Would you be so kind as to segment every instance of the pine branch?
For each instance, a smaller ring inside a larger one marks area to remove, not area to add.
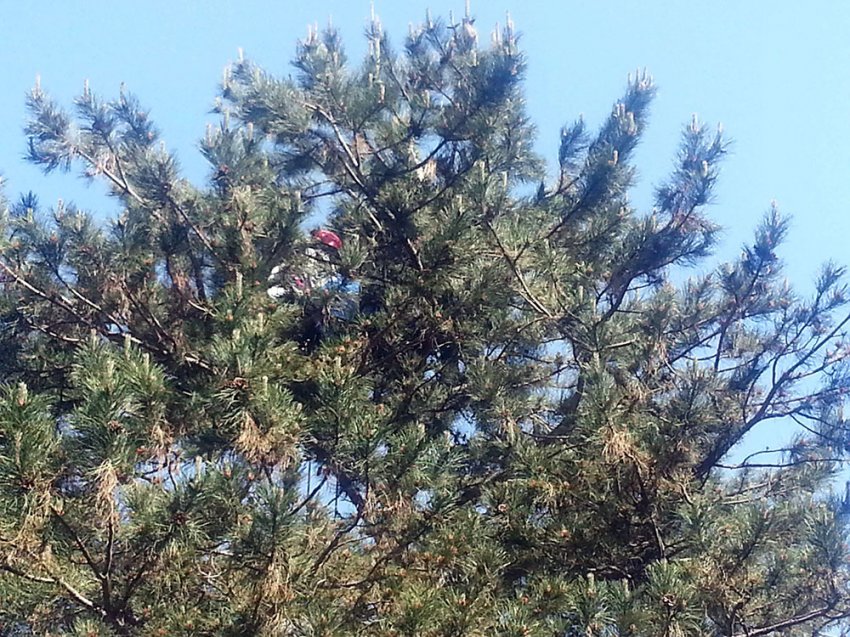
[[[93,574],[98,579],[102,581],[105,579],[105,575],[95,561],[80,537],[73,527],[68,523],[63,514],[54,507],[50,507],[54,517],[69,534],[80,551]]]
[[[534,310],[543,315],[549,319],[554,318],[550,311],[532,294],[524,277],[515,260],[510,257],[505,247],[491,223],[487,221],[486,226],[492,235],[500,251],[520,285],[524,293],[524,297]]]
[[[753,428],[768,415],[768,411],[777,396],[788,384],[797,380],[795,373],[828,344],[832,342],[850,321],[850,314],[848,314],[800,358],[786,369],[772,385],[755,414],[733,433],[720,440],[706,457],[698,466],[696,470],[697,475],[705,476],[727,452]]]
[[[820,609],[786,619],[767,626],[757,628],[747,629],[742,633],[736,633],[731,637],[759,637],[804,624],[822,618],[826,617],[831,621],[837,621],[850,617],[850,611],[840,613],[836,615],[829,615],[835,609],[835,605],[829,605]]]
[[[77,603],[90,610],[95,611],[102,616],[105,615],[104,610],[81,593],[73,586],[61,577],[54,574],[43,576],[34,575],[13,566],[7,562],[0,565],[0,569],[32,582],[57,585],[62,589]],[[39,563],[49,572],[47,565],[39,558]]]

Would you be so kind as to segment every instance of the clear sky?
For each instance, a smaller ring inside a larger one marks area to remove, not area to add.
[[[718,188],[712,216],[727,229],[721,255],[735,255],[773,199],[794,219],[789,240],[783,252],[791,281],[806,289],[823,259],[850,263],[850,83],[850,2],[839,0],[753,0],[716,0],[710,3],[667,0],[471,0],[482,40],[510,10],[528,58],[527,94],[529,111],[539,127],[539,148],[551,163],[556,159],[559,127],[582,113],[591,126],[602,121],[623,90],[629,71],[647,66],[660,87],[649,130],[636,157],[641,179],[633,201],[648,207],[652,188],[672,165],[681,128],[696,112],[704,122],[721,122],[734,143]],[[67,105],[89,79],[92,89],[104,98],[116,97],[121,81],[147,105],[170,147],[177,152],[188,178],[200,183],[207,172],[196,146],[205,128],[223,67],[242,46],[246,55],[274,73],[288,74],[295,44],[310,23],[326,24],[329,19],[340,29],[354,60],[365,50],[362,35],[370,14],[369,0],[229,0],[147,0],[132,2],[109,0],[0,0],[0,67],[3,79],[0,95],[0,171],[7,179],[7,195],[33,190],[46,205],[61,197],[88,209],[108,213],[115,205],[103,196],[104,189],[61,176],[46,176],[23,162],[24,95],[39,74],[44,88]],[[375,0],[375,9],[392,38],[400,44],[410,23],[422,21],[428,6],[434,15],[463,14],[463,0]]]

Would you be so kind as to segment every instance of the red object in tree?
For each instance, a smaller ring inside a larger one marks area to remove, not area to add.
[[[313,232],[313,237],[323,244],[336,250],[339,250],[342,246],[342,242],[339,236],[330,230],[320,229]]]

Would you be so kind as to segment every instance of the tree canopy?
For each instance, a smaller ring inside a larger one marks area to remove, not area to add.
[[[646,72],[635,73],[599,130],[589,131],[581,120],[563,127],[557,159],[539,157],[521,86],[526,65],[511,22],[482,44],[469,14],[455,24],[429,17],[396,48],[376,18],[369,24],[366,59],[350,65],[336,30],[312,31],[297,45],[293,77],[276,77],[241,57],[226,68],[216,106],[221,121],[200,142],[211,171],[205,185],[188,183],[136,96],[100,99],[87,85],[69,113],[37,85],[29,94],[28,159],[48,171],[73,169],[109,185],[121,212],[107,221],[65,203],[45,208],[32,193],[3,205],[0,263],[0,635],[558,636],[835,635],[850,615],[846,502],[829,495],[850,443],[843,412],[848,386],[850,300],[841,267],[826,264],[809,295],[796,294],[783,277],[778,251],[788,222],[771,207],[737,260],[708,267],[719,229],[706,213],[726,145],[722,133],[695,119],[685,127],[672,175],[656,189],[653,210],[636,210],[629,197],[635,175],[631,158],[646,125],[655,84]],[[800,432],[781,452],[735,454],[749,432],[792,419]]]

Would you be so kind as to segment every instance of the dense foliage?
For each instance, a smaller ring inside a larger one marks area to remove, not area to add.
[[[294,78],[280,79],[241,59],[227,67],[216,107],[222,122],[201,143],[212,173],[203,188],[187,183],[137,99],[125,93],[105,102],[86,87],[70,116],[38,86],[29,94],[29,159],[47,170],[81,168],[86,177],[107,182],[123,211],[106,225],[68,204],[44,209],[33,194],[3,206],[0,348],[0,624],[5,635],[559,636],[828,634],[850,614],[844,504],[826,494],[846,458],[850,437],[842,415],[848,379],[850,301],[839,267],[825,265],[810,296],[796,295],[784,280],[777,252],[787,222],[772,208],[738,259],[712,270],[706,266],[718,233],[706,212],[726,144],[696,119],[684,129],[680,155],[651,212],[635,210],[628,199],[634,173],[629,161],[644,129],[655,86],[644,72],[633,77],[598,133],[578,122],[562,129],[559,157],[546,172],[522,98],[524,61],[511,23],[481,46],[471,17],[454,24],[428,18],[395,50],[376,19],[367,30],[369,53],[360,65],[348,65],[336,31],[312,32],[297,47]],[[800,434],[779,453],[736,453],[749,431],[795,420]]]

